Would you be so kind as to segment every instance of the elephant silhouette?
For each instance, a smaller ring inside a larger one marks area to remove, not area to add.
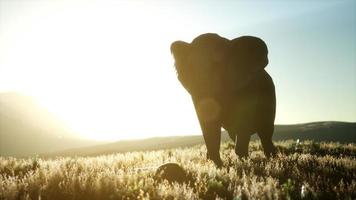
[[[247,157],[250,138],[252,134],[257,133],[261,140],[264,152],[267,158],[276,154],[276,149],[272,141],[272,137],[274,130],[274,125],[276,105],[275,87],[272,79],[265,69],[268,63],[268,50],[264,41],[259,38],[251,36],[243,36],[230,40],[213,33],[207,33],[198,36],[190,43],[182,41],[176,41],[171,44],[171,52],[173,55],[178,78],[183,86],[190,94],[196,111],[207,149],[207,158],[213,161],[219,167],[223,165],[219,152],[220,148],[221,128],[227,130],[231,139],[235,141],[235,151],[238,157]]]

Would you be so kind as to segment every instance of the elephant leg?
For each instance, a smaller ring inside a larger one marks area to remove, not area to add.
[[[216,166],[220,167],[222,166],[222,162],[220,156],[220,148],[221,132],[221,128],[218,123],[208,122],[201,122],[201,127],[203,134],[203,135],[207,149],[207,158],[213,161],[216,165]]]
[[[248,157],[248,149],[251,135],[244,132],[238,132],[240,133],[236,134],[235,147],[235,152],[239,158],[244,158]]]
[[[258,134],[260,138],[264,152],[265,156],[268,158],[272,156],[275,156],[277,152],[276,148],[273,143],[272,138],[274,128],[273,127],[271,128],[267,128],[259,131]]]
[[[220,151],[221,129],[221,124],[219,120],[219,118],[213,118],[210,116],[215,116],[216,112],[211,112],[211,107],[213,107],[209,104],[203,104],[198,100],[200,99],[193,98],[193,100],[196,111],[205,142],[207,149],[207,158],[213,161],[218,167],[222,166],[222,162],[220,156],[219,149]]]

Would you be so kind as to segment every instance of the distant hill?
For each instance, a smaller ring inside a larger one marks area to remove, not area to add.
[[[138,140],[122,141],[89,147],[72,149],[64,151],[48,154],[43,154],[44,157],[60,156],[93,156],[118,152],[141,151],[164,149],[191,146],[204,143],[203,137],[199,134],[194,136],[189,136],[161,137]],[[291,125],[276,125],[273,139],[276,140],[298,139],[303,140],[326,141],[337,141],[343,143],[356,143],[356,123],[340,122],[315,122],[311,123]],[[222,141],[231,141],[227,133],[223,131],[222,137]],[[258,138],[255,134],[251,139],[253,140]]]
[[[77,138],[74,138],[72,133],[66,129],[64,124],[59,121],[56,117],[45,109],[38,105],[36,101],[30,97],[21,94],[9,92],[10,93],[0,93],[0,156],[22,156],[41,153],[60,151],[66,149],[94,145],[100,144],[97,142],[81,140]]]
[[[67,130],[64,124],[48,111],[39,105],[30,97],[16,93],[0,93],[0,156],[25,156],[39,154],[46,156],[67,155],[96,155],[116,152],[137,151],[141,151],[170,148],[190,146],[204,143],[202,135],[189,136],[152,138],[140,140],[122,141],[106,144],[100,142],[83,140],[78,138],[73,137],[74,134]],[[304,140],[308,139],[318,141],[338,141],[344,143],[356,143],[356,123],[340,122],[315,122],[310,123],[291,125],[276,125],[273,140],[297,139]],[[230,140],[227,134],[223,132],[222,137],[223,141]],[[255,135],[252,139],[257,139]]]
[[[277,125],[275,128],[275,132],[273,138],[275,140],[298,139],[303,140],[326,141],[331,141],[343,143],[356,143],[356,123],[344,122],[327,121],[325,122],[316,122],[300,124],[290,125]]]

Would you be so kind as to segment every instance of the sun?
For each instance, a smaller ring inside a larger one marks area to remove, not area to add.
[[[7,66],[4,71],[6,75],[1,80],[15,90],[34,96],[41,104],[60,118],[74,132],[86,139],[105,140],[131,139],[173,134],[186,134],[199,133],[198,123],[188,95],[178,83],[173,66],[173,61],[169,48],[170,44],[174,39],[187,37],[188,33],[175,25],[174,16],[169,19],[160,15],[168,15],[160,9],[137,2],[114,3],[106,1],[100,4],[79,4],[66,2],[62,4],[63,10],[53,5],[57,2],[33,4],[31,11],[25,10],[26,19],[9,30],[14,33],[9,39],[5,59],[1,61],[3,66]],[[40,17],[45,14],[46,18]]]

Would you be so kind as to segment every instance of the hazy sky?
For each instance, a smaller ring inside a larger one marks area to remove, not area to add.
[[[15,91],[33,96],[44,106],[57,115],[73,130],[84,137],[95,139],[122,139],[200,133],[200,128],[189,96],[177,80],[169,47],[174,40],[184,40],[188,42],[201,33],[214,32],[230,39],[243,35],[254,35],[262,38],[268,45],[270,62],[267,69],[275,81],[277,96],[277,112],[276,123],[283,124],[328,120],[349,121],[356,121],[356,1],[329,0],[315,1],[209,1],[128,1],[32,0],[0,0],[0,92]]]

